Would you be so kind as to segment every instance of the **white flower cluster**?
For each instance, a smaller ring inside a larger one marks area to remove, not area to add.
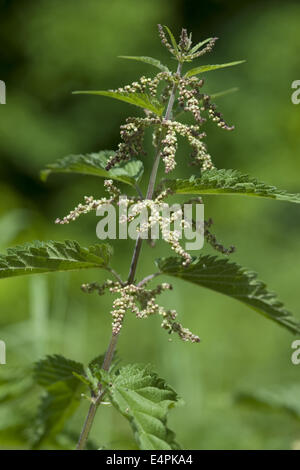
[[[161,81],[165,81],[168,83],[167,87],[170,92],[171,90],[174,82],[174,78],[172,74],[169,72],[160,72],[153,78],[149,84],[149,89],[151,96],[156,97],[157,95],[158,87]],[[164,95],[165,97],[170,93],[165,90]]]
[[[197,123],[202,124],[206,120],[201,117],[199,101],[199,89],[204,85],[204,80],[200,80],[194,76],[193,77],[187,78],[182,77],[179,82],[179,94],[178,101],[180,105],[184,110],[192,113]]]
[[[86,214],[94,210],[96,210],[100,207],[108,204],[117,203],[121,193],[119,189],[114,185],[112,180],[105,180],[104,185],[105,189],[109,192],[110,198],[103,197],[95,200],[93,196],[84,196],[84,204],[80,203],[67,215],[61,219],[57,218],[55,221],[56,224],[68,224],[73,221],[80,217],[82,214]],[[127,204],[134,203],[137,199],[133,197],[127,197]],[[123,201],[120,198],[119,201]]]
[[[74,221],[81,216],[80,215],[89,213],[89,212],[93,210],[97,210],[97,208],[101,206],[112,202],[112,200],[104,197],[98,200],[93,198],[93,196],[84,196],[84,204],[79,204],[67,215],[61,219],[57,218],[55,221],[56,224],[68,224],[73,221]]]
[[[167,283],[160,284],[155,289],[149,290],[144,287],[140,287],[133,284],[123,285],[119,283],[106,283],[104,288],[108,287],[110,292],[119,294],[118,298],[114,300],[111,313],[113,319],[112,328],[113,335],[118,335],[121,329],[126,312],[130,311],[135,314],[136,318],[143,319],[147,318],[151,315],[156,314],[160,315],[163,319],[161,325],[161,327],[165,329],[170,333],[176,332],[182,340],[187,341],[196,342],[200,341],[199,337],[191,333],[187,328],[183,328],[181,324],[175,321],[178,313],[174,310],[167,310],[156,303],[156,296],[167,290],[171,290],[172,286]]]
[[[162,143],[162,148],[161,153],[162,159],[165,165],[165,173],[169,173],[171,171],[175,169],[176,163],[175,156],[177,148],[177,141],[176,134],[175,130],[171,127],[169,127],[165,136],[161,143]]]
[[[151,215],[137,228],[137,232],[142,233],[148,232],[154,229],[158,226],[161,231],[162,239],[170,245],[172,250],[181,257],[183,258],[183,266],[187,266],[191,262],[192,258],[190,254],[185,251],[180,244],[179,241],[181,235],[181,231],[177,230],[171,230],[171,225],[179,221],[180,225],[180,228],[190,228],[190,223],[184,219],[182,219],[182,210],[181,206],[177,211],[172,212],[169,216],[164,216],[164,210],[166,206],[161,200],[168,194],[168,191],[164,191],[163,193],[157,196],[154,200],[146,199],[138,202],[133,205],[130,215],[122,218],[121,223],[126,221],[131,222],[137,215],[145,213],[149,208]]]
[[[177,121],[166,120],[161,124],[167,128],[167,135],[172,129],[172,137],[176,135],[175,132],[187,139],[193,150],[191,155],[193,164],[200,164],[203,171],[214,168],[211,158],[207,151],[206,145],[200,140],[207,134],[199,132],[199,127],[191,125],[186,125]],[[175,157],[174,152],[175,145],[173,141],[170,150],[171,159],[170,157],[168,160],[169,167],[165,169],[170,171],[170,161]],[[173,166],[174,169],[174,163]]]
[[[158,73],[154,78],[150,78],[143,76],[137,81],[134,82],[129,85],[125,85],[124,87],[120,87],[115,90],[110,90],[108,91],[124,94],[145,93],[149,92],[151,96],[156,97],[157,93],[157,89],[160,82],[163,80],[167,81],[171,86],[173,83],[173,77],[171,73],[166,71]]]

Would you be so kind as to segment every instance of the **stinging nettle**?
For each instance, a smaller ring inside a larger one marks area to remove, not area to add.
[[[46,391],[38,413],[34,445],[38,447],[62,430],[66,420],[75,412],[81,398],[89,400],[89,408],[76,448],[81,450],[86,447],[97,410],[101,404],[109,403],[130,422],[139,449],[168,450],[181,448],[167,425],[167,415],[170,408],[181,403],[177,393],[148,366],[138,364],[120,365],[116,359],[115,351],[120,333],[124,334],[126,315],[133,314],[139,321],[158,316],[161,327],[168,333],[170,339],[175,336],[186,342],[199,343],[201,337],[182,324],[175,308],[165,308],[158,303],[158,297],[172,291],[172,285],[165,281],[149,286],[158,277],[163,275],[179,278],[237,300],[294,333],[300,333],[300,323],[254,273],[229,260],[229,255],[235,251],[234,246],[225,247],[211,230],[213,223],[211,217],[199,226],[192,210],[189,217],[181,220],[184,204],[194,206],[204,204],[204,198],[213,195],[239,195],[300,203],[300,194],[291,194],[235,170],[216,168],[205,142],[206,132],[202,129],[209,119],[222,130],[231,131],[235,128],[226,122],[214,101],[233,90],[222,91],[211,97],[206,91],[203,73],[240,64],[245,61],[238,61],[222,64],[189,66],[190,62],[200,60],[214,48],[217,38],[212,37],[195,44],[186,29],[182,29],[178,42],[167,26],[158,25],[159,38],[177,64],[174,71],[153,57],[120,56],[128,60],[137,60],[159,70],[154,77],[143,76],[132,83],[114,90],[78,91],[73,93],[97,95],[116,99],[143,109],[143,116],[128,117],[120,129],[120,142],[117,148],[84,155],[71,155],[50,164],[40,173],[43,180],[53,173],[76,173],[103,178],[107,197],[88,196],[65,216],[57,218],[55,222],[61,225],[68,224],[91,212],[99,213],[109,205],[124,211],[123,222],[134,222],[142,212],[146,218],[138,231],[126,278],[112,267],[112,248],[107,242],[85,247],[76,241],[55,242],[35,242],[9,249],[7,255],[0,255],[0,277],[92,268],[107,271],[108,277],[102,284],[96,281],[82,284],[80,289],[87,294],[97,293],[100,297],[108,292],[112,297],[110,315],[112,330],[108,347],[86,366],[59,355],[48,356],[35,364],[35,379]],[[150,234],[155,224],[160,226],[166,249],[173,251],[175,256],[157,259],[155,268],[145,278],[139,279],[138,268],[144,238],[154,249],[158,238]],[[179,219],[184,227],[201,231],[206,243],[219,255],[189,253],[188,244],[183,248],[176,225]],[[156,207],[177,196],[190,196],[183,202],[179,202],[171,215],[172,229]],[[152,167],[146,190],[142,190],[143,162],[145,158],[152,160]],[[180,178],[177,165],[179,158],[192,168],[190,178]],[[152,131],[153,152],[147,156],[144,146],[144,136],[147,129]],[[191,148],[188,156],[182,154],[178,137],[185,138]],[[48,419],[53,406],[60,410],[59,419]],[[134,196],[123,194],[126,185],[135,191]],[[157,178],[160,165],[164,172],[163,178]],[[182,118],[188,114],[191,123],[187,124]],[[187,323],[190,314],[186,311]]]

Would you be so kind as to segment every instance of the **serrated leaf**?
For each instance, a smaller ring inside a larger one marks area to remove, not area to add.
[[[183,267],[181,258],[174,258],[158,259],[157,264],[161,272],[171,275],[210,289],[236,299],[244,303],[261,314],[283,326],[294,333],[300,333],[300,323],[284,308],[283,304],[279,301],[274,293],[268,291],[265,284],[257,279],[257,275],[235,263],[230,262],[226,259],[218,258],[214,256],[207,255],[195,258],[189,266]]]
[[[106,171],[105,168],[109,159],[115,155],[115,151],[100,151],[102,152],[82,155],[70,155],[56,161],[56,162],[47,165],[46,169],[41,171],[41,178],[44,182],[51,173],[75,173],[95,176],[117,180],[127,184],[133,185],[140,180],[144,170],[143,162],[139,160],[133,159],[127,162],[123,162],[114,166],[111,170]]]
[[[204,171],[199,179],[194,176],[189,179],[165,180],[164,186],[179,194],[228,195],[254,196],[292,202],[295,203],[300,203],[300,194],[293,194],[280,190],[273,186],[258,181],[254,178],[234,170],[216,169]]]
[[[293,383],[291,384],[280,385],[270,389],[258,389],[239,392],[236,396],[236,401],[239,403],[250,406],[260,407],[264,407],[271,410],[287,412],[296,418],[300,420],[300,387],[299,383]]]
[[[147,366],[137,365],[128,365],[120,369],[119,374],[111,377],[111,383],[107,390],[108,394],[113,405],[130,423],[133,429],[136,439],[141,450],[167,450],[179,448],[174,439],[174,433],[167,428],[167,415],[169,410],[180,402],[176,392],[172,389]]]
[[[198,74],[210,71],[219,69],[233,66],[241,64],[245,62],[245,60],[239,60],[241,61],[236,61],[228,63],[223,64],[207,65],[203,65],[192,69],[188,71],[185,75],[187,77],[191,77]]]
[[[0,255],[0,278],[4,278],[23,275],[64,271],[77,270],[87,268],[106,268],[112,253],[111,245],[105,244],[98,244],[87,248],[80,246],[78,242],[68,240],[64,242],[51,241],[45,242],[37,241],[20,246],[8,249],[6,254]]]
[[[125,93],[127,92],[122,93],[113,91],[107,91],[102,90],[98,91],[76,91],[72,94],[87,94],[104,96],[119,100],[148,110],[159,116],[161,115],[164,109],[164,105],[163,105],[157,100],[146,94],[142,93]]]
[[[178,51],[178,48],[177,43],[173,34],[169,28],[165,25],[164,26],[164,27],[166,30],[168,34],[174,49],[176,50],[174,51]]]
[[[139,61],[143,62],[147,64],[152,65],[157,68],[164,72],[170,72],[167,66],[163,65],[160,61],[154,58],[146,56],[119,56],[119,58],[132,60]]]
[[[34,447],[38,447],[46,438],[54,436],[62,430],[66,422],[74,413],[79,405],[81,392],[84,388],[83,384],[74,376],[74,372],[79,375],[84,375],[84,368],[82,364],[65,358],[59,355],[47,356],[47,358],[36,363],[34,371],[34,377],[37,383],[45,389],[46,393],[42,397],[36,421],[36,435],[33,444]]]
[[[193,47],[189,52],[189,54],[193,54],[199,50],[202,46],[206,44],[213,39],[212,37],[210,38],[208,38],[201,42],[200,42]]]
[[[57,382],[64,382],[71,388],[76,381],[73,375],[73,371],[80,375],[84,375],[84,368],[82,364],[72,360],[66,358],[60,355],[56,354],[57,355],[50,355],[34,364],[34,378],[37,383],[44,388],[48,390],[52,390],[56,386]]]

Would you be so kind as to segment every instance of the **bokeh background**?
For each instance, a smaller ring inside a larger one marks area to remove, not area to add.
[[[246,58],[247,64],[205,74],[205,90],[211,93],[238,86],[239,91],[219,99],[218,104],[228,122],[235,124],[236,130],[231,134],[207,124],[207,143],[218,167],[240,169],[262,180],[291,191],[300,192],[300,107],[291,103],[291,83],[300,77],[299,57],[300,3],[291,1],[215,0],[196,1],[126,0],[50,0],[2,0],[0,19],[0,78],[7,84],[7,104],[0,107],[0,250],[34,239],[77,239],[84,245],[96,243],[96,217],[92,213],[68,226],[56,226],[53,221],[69,212],[86,194],[103,195],[102,181],[92,177],[52,176],[45,185],[39,180],[39,172],[45,164],[65,155],[116,148],[119,140],[119,126],[129,114],[139,115],[139,109],[100,97],[71,95],[71,90],[112,88],[129,83],[141,74],[154,75],[155,70],[145,64],[119,60],[118,55],[150,55],[175,66],[157,37],[156,23],[167,24],[177,35],[183,25],[192,31],[195,42],[214,35],[220,38],[213,53],[202,58],[199,63],[219,63]],[[291,343],[294,338],[288,332],[239,303],[209,291],[178,281],[173,292],[160,298],[163,304],[178,309],[182,322],[203,339],[200,344],[185,344],[174,338],[170,343],[157,318],[141,322],[128,315],[118,348],[119,355],[124,363],[139,361],[154,364],[156,371],[170,383],[187,403],[171,413],[170,423],[183,447],[193,449],[289,449],[297,446],[300,436],[300,422],[293,415],[242,406],[234,399],[240,390],[270,389],[279,384],[287,389],[299,381],[300,368],[291,363]],[[37,405],[38,391],[26,392],[27,371],[33,361],[48,353],[60,353],[72,359],[86,362],[105,350],[110,334],[110,297],[83,294],[80,289],[81,282],[105,279],[101,272],[95,271],[3,280],[0,284],[0,337],[7,343],[7,365],[0,367],[0,448],[28,448],[28,424]],[[300,214],[298,205],[248,198],[212,198],[205,199],[206,216],[213,217],[215,233],[225,245],[235,244],[237,250],[232,259],[256,271],[299,318],[300,240]],[[135,448],[128,423],[111,408],[102,407],[91,435],[96,445],[112,449]],[[89,404],[85,401],[60,438],[45,444],[46,448],[72,448]],[[126,277],[133,241],[113,242],[115,251],[114,267]],[[169,254],[168,246],[159,244],[155,253],[145,243],[138,275],[147,274],[153,270],[153,257]],[[187,149],[181,144],[176,175],[188,175],[191,170],[186,164]],[[12,375],[15,379],[10,393],[3,391]],[[145,162],[144,188],[151,162]],[[14,393],[24,386],[24,393]]]

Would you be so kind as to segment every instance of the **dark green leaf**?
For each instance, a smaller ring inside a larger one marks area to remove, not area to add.
[[[167,428],[167,415],[169,410],[180,402],[176,392],[172,389],[148,367],[140,365],[129,365],[122,368],[118,375],[111,376],[111,383],[108,387],[108,394],[112,403],[119,412],[130,422],[140,449],[144,450],[148,449],[153,450],[167,450],[179,448],[174,439],[174,433]]]
[[[73,373],[82,374],[84,373],[84,368],[82,364],[72,360],[67,359],[60,355],[51,355],[53,356],[48,356],[44,359],[39,361],[35,364],[34,371],[34,378],[37,383],[44,388],[48,390],[52,390],[58,382],[63,382],[67,384],[71,388],[76,382]]]
[[[72,94],[87,94],[104,96],[116,99],[148,110],[159,116],[161,115],[165,107],[155,99],[146,94],[140,93],[125,93],[127,92],[122,93],[113,91],[105,91],[102,90],[98,91],[76,91]]]
[[[203,65],[192,69],[188,71],[185,75],[186,77],[190,77],[202,73],[209,71],[216,70],[222,68],[233,66],[240,64],[245,62],[245,60],[240,60],[242,61],[236,61],[228,63],[223,64],[207,65]]]
[[[100,151],[102,152],[82,155],[71,155],[58,160],[52,164],[48,164],[46,169],[41,172],[41,178],[44,182],[51,173],[76,173],[97,176],[117,180],[132,185],[139,181],[142,175],[144,170],[142,161],[133,159],[114,166],[110,171],[106,171],[105,168],[109,159],[116,154],[112,151]]]
[[[107,267],[112,251],[110,245],[106,244],[99,244],[86,248],[81,246],[75,241],[68,241],[62,242],[52,241],[44,242],[37,241],[8,249],[6,255],[0,255],[0,278],[4,278],[23,275],[32,274],[74,270],[89,268]]]
[[[152,65],[164,72],[170,72],[167,66],[163,65],[160,61],[154,58],[146,56],[119,56],[119,58],[126,59],[134,60],[143,62],[147,64]]]
[[[207,255],[195,258],[189,266],[185,267],[182,266],[182,259],[178,258],[173,258],[161,259],[157,261],[158,266],[161,272],[186,280],[198,285],[203,286],[236,299],[272,320],[285,327],[294,333],[300,333],[300,323],[284,308],[283,304],[279,301],[274,293],[268,291],[265,284],[257,279],[257,275],[235,263],[230,262],[226,259],[219,258]]]
[[[79,375],[83,375],[84,371],[83,365],[79,363],[65,358],[59,355],[54,355],[38,362],[35,367],[34,375],[36,382],[46,390],[46,394],[43,394],[36,421],[36,434],[33,445],[37,448],[47,438],[52,437],[59,433],[63,428],[66,422],[74,413],[79,406],[81,393],[84,387],[80,381],[74,376],[74,372]]]
[[[300,194],[291,194],[285,191],[277,189],[276,187],[258,181],[254,178],[234,170],[216,169],[204,171],[200,178],[193,176],[189,179],[166,180],[164,183],[166,187],[178,194],[229,195],[254,196],[298,203],[300,203]]]

